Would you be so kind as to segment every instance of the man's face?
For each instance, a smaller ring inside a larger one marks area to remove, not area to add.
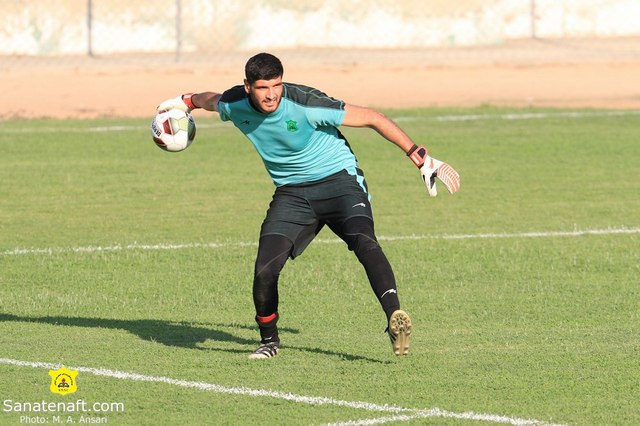
[[[265,114],[274,112],[278,108],[283,91],[282,78],[281,76],[274,79],[266,80],[258,80],[251,84],[245,79],[244,84],[245,90],[249,95],[255,107]]]

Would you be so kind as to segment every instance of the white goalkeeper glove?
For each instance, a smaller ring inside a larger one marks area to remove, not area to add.
[[[193,103],[191,99],[194,93],[188,93],[163,101],[157,108],[157,112],[159,113],[167,111],[171,109],[178,109],[188,113],[193,110],[197,108]]]
[[[451,194],[455,193],[460,187],[460,178],[458,173],[448,164],[430,157],[426,148],[422,146],[414,145],[407,154],[420,170],[421,175],[428,191],[429,195],[433,197],[437,196],[436,177],[440,180]]]

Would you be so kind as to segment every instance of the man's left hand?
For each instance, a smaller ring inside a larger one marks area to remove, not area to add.
[[[436,178],[440,180],[451,194],[457,192],[460,187],[460,177],[456,170],[448,164],[430,157],[428,154],[425,158],[425,163],[420,168],[420,172],[428,192],[430,196],[434,197],[437,195]]]
[[[451,194],[455,193],[460,187],[460,176],[451,166],[439,160],[434,159],[428,155],[428,150],[423,146],[414,145],[407,153],[412,162],[418,167],[428,192],[430,196],[434,197],[437,195],[436,178],[440,180]]]

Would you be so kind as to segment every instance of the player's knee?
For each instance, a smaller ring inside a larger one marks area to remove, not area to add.
[[[375,235],[373,223],[370,218],[362,216],[363,217],[358,216],[350,219],[345,222],[342,227],[343,237],[347,243],[350,251],[351,250],[359,257],[370,250],[381,249]]]
[[[263,286],[270,286],[277,282],[279,275],[287,260],[291,251],[292,243],[286,237],[279,235],[267,235],[261,239],[258,255],[255,263],[254,276],[254,285]]]
[[[368,235],[362,234],[358,234],[355,238],[355,243],[351,249],[359,257],[370,251],[375,250],[381,250],[380,246],[376,239]]]
[[[270,287],[274,285],[277,281],[281,271],[284,262],[277,261],[278,259],[273,258],[263,263],[258,261],[255,266],[254,277],[254,287]]]

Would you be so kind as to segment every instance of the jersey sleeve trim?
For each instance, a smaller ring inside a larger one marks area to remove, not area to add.
[[[244,89],[244,86],[241,85],[237,85],[225,91],[220,98],[218,102],[231,103],[242,100],[248,96]]]
[[[317,89],[307,86],[289,83],[284,83],[285,91],[282,96],[297,104],[308,107],[315,107],[333,109],[344,110],[345,104],[342,100],[336,99],[327,95],[323,92]]]

